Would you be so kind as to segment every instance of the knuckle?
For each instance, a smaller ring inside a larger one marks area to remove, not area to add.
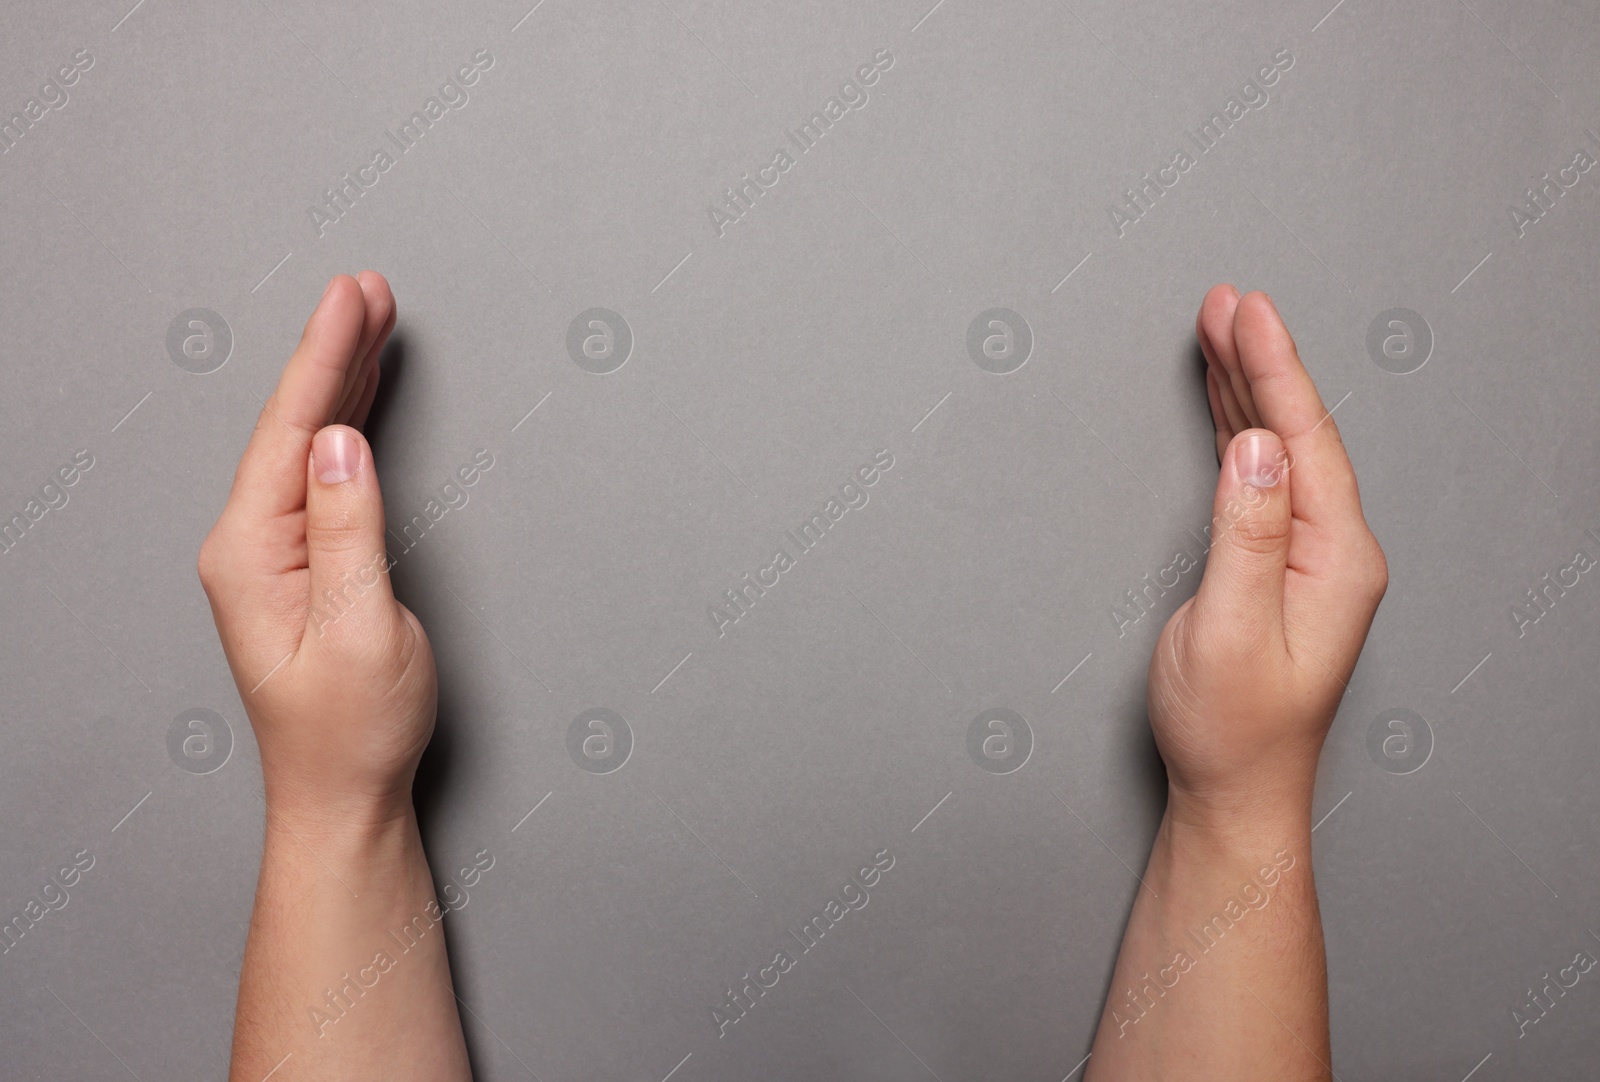
[[[1387,558],[1375,538],[1371,540],[1371,551],[1365,563],[1365,582],[1374,600],[1380,600],[1385,595],[1389,581]]]
[[[1362,596],[1376,604],[1386,593],[1389,580],[1387,559],[1375,537],[1368,531],[1351,546],[1347,561],[1342,566],[1343,576]]]
[[[227,543],[215,527],[201,544],[197,559],[197,574],[204,590],[209,594],[221,587],[227,576],[227,568],[229,561],[227,553]]]
[[[1284,547],[1288,538],[1288,523],[1267,516],[1245,515],[1232,525],[1229,532],[1230,543],[1240,551],[1261,556],[1274,555]]]
[[[307,519],[306,528],[307,544],[316,549],[334,552],[348,552],[362,545],[368,533],[367,523],[363,517],[352,509],[340,508]]]

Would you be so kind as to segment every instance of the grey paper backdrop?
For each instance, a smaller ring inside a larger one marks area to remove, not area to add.
[[[1080,1072],[1161,804],[1160,776],[1142,711],[1147,656],[1159,627],[1199,578],[1188,571],[1142,615],[1127,598],[1200,549],[1216,469],[1192,337],[1194,309],[1215,280],[1272,293],[1348,442],[1393,581],[1328,743],[1317,790],[1316,869],[1329,948],[1335,1068],[1343,1079],[1592,1079],[1600,1047],[1600,970],[1563,991],[1534,1025],[1528,999],[1580,951],[1600,952],[1600,877],[1595,868],[1598,557],[1594,249],[1600,238],[1600,31],[1594,4],[1495,0],[1192,5],[1094,0],[719,3],[691,0],[396,5],[352,11],[311,1],[8,4],[0,37],[1,351],[0,508],[8,519],[0,628],[0,915],[27,931],[0,957],[7,1078],[220,1078],[260,844],[259,760],[193,567],[259,409],[329,275],[373,266],[388,274],[402,310],[374,428],[400,591],[431,631],[442,676],[441,723],[420,791],[440,883],[484,849],[495,861],[446,923],[474,1063],[481,1079],[1060,1079]],[[865,905],[802,954],[795,932],[883,849],[894,858]],[[719,1035],[725,993],[788,947],[800,961]],[[59,867],[94,859],[59,910],[26,908]],[[745,587],[782,546],[796,557],[761,594]],[[826,537],[804,553],[786,536],[820,512]],[[839,490],[875,458],[891,462],[853,497]],[[470,488],[449,485],[473,461],[493,461]]]

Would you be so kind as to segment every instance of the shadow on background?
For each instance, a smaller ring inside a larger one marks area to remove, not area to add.
[[[453,671],[447,660],[434,651],[438,668],[439,698],[435,732],[419,764],[413,790],[413,798],[425,846],[433,853],[437,839],[430,827],[436,814],[448,804],[459,762],[456,719],[466,715],[460,690],[471,674]],[[382,377],[364,430],[378,460],[391,432],[415,439],[417,426],[428,422],[431,416],[427,408],[401,409],[411,349],[404,330],[397,325],[381,358]],[[431,598],[425,574],[418,572],[416,560],[406,560],[392,547],[391,556],[400,560],[391,571],[393,590],[400,599],[410,598],[418,609],[423,599]],[[469,952],[454,949],[449,920],[440,929],[446,940],[453,987],[469,986]],[[475,1028],[462,1020],[469,1058],[475,1064],[485,1062]],[[388,544],[397,545],[391,530]]]

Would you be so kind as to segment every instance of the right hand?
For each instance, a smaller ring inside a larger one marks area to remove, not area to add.
[[[1308,816],[1317,759],[1388,581],[1385,558],[1362,513],[1355,476],[1336,427],[1297,354],[1296,345],[1267,295],[1257,292],[1242,296],[1231,286],[1215,286],[1206,296],[1197,319],[1221,470],[1215,495],[1210,553],[1199,591],[1172,616],[1159,638],[1149,672],[1149,712],[1155,738],[1169,771],[1170,813],[1194,825],[1238,825],[1244,816]]]
[[[378,384],[380,354],[395,323],[395,304],[384,277],[369,271],[332,279],[258,421],[237,470],[228,503],[200,550],[199,571],[232,672],[259,745],[269,812],[309,827],[377,825],[410,814],[412,779],[435,722],[436,678],[432,651],[418,620],[391,594],[383,506],[370,446],[361,433]]]

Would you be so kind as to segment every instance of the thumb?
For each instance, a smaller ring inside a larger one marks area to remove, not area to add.
[[[1196,615],[1207,623],[1258,641],[1268,637],[1281,637],[1284,588],[1291,520],[1289,458],[1278,436],[1266,429],[1250,429],[1236,435],[1227,447],[1219,475],[1212,520],[1212,544],[1203,578],[1195,598]]]
[[[317,432],[312,444],[307,482],[306,527],[311,589],[307,635],[327,636],[335,625],[349,625],[350,629],[373,628],[376,620],[392,619],[394,601],[389,578],[382,497],[369,444],[359,432],[346,425],[330,425]]]

